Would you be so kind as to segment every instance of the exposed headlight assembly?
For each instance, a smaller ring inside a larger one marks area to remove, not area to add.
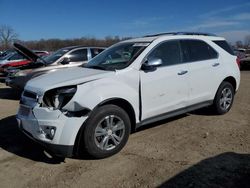
[[[17,77],[22,76],[27,76],[27,74],[28,74],[33,70],[26,70],[22,71],[18,71],[13,74],[13,75]]]
[[[77,90],[77,86],[65,86],[67,87],[63,87],[50,90],[46,92],[43,98],[44,105],[48,107],[52,107],[55,109],[62,109],[73,97]]]

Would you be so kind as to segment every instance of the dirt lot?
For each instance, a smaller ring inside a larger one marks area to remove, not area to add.
[[[0,180],[0,186],[3,187],[158,187],[250,187],[250,71],[243,71],[240,89],[236,96],[233,108],[228,114],[221,116],[212,115],[207,109],[204,109],[151,125],[131,135],[128,143],[124,149],[118,154],[114,156],[103,160],[77,159],[66,159],[65,162],[60,162],[50,158],[45,154],[43,148],[25,137],[17,128],[17,124],[14,117],[18,107],[18,95],[11,89],[4,86],[4,84],[0,84]]]

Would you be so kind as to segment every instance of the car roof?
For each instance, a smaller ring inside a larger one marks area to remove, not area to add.
[[[80,46],[70,46],[62,48],[61,49],[70,51],[71,50],[79,48],[87,48],[85,49],[90,48],[96,48],[105,49],[105,47],[94,47],[84,46],[78,45]]]
[[[160,33],[151,35],[147,35],[143,37],[126,40],[126,42],[152,42],[157,39],[162,38],[177,39],[187,38],[194,39],[202,39],[217,40],[225,40],[224,38],[216,36],[217,35],[207,33],[189,32],[171,32],[169,33]]]

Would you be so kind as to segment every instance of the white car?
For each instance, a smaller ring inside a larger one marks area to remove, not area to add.
[[[206,34],[194,33],[166,33],[123,41],[114,45],[101,53],[84,66],[62,70],[36,78],[28,82],[22,95],[17,118],[21,130],[34,140],[44,145],[56,155],[66,157],[74,155],[87,153],[96,158],[102,158],[110,156],[120,151],[126,143],[130,133],[140,126],[203,107],[211,105],[217,114],[223,114],[229,111],[233,103],[234,95],[239,88],[240,80],[240,72],[234,55],[224,38]]]

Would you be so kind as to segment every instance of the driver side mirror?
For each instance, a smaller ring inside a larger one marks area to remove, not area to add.
[[[62,60],[61,64],[64,65],[69,64],[71,60],[69,59],[71,58],[66,57]]]
[[[142,70],[148,70],[146,71],[151,70],[155,70],[156,68],[157,67],[162,65],[162,59],[156,58],[154,59],[147,60],[143,63],[142,68]]]

